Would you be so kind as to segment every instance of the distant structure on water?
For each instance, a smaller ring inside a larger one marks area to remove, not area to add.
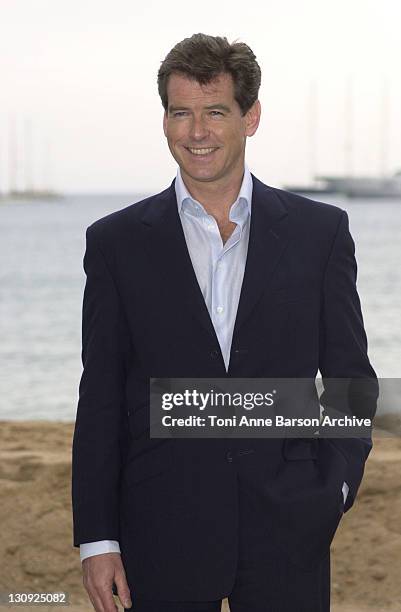
[[[59,199],[63,197],[61,194],[56,192],[56,191],[44,189],[25,189],[23,190],[13,190],[6,193],[3,197],[7,198],[8,200],[12,199],[21,200],[50,200]]]
[[[44,165],[45,185],[39,188],[34,183],[34,152],[32,130],[32,125],[30,120],[24,120],[23,129],[17,129],[18,126],[14,118],[10,118],[8,129],[8,188],[0,185],[0,201],[20,200],[25,202],[32,201],[54,200],[61,199],[62,195],[49,187],[50,174],[51,174],[49,166],[50,160],[50,155],[47,149],[42,162]]]
[[[351,176],[315,176],[315,184],[302,186],[296,185],[289,185],[283,186],[286,190],[301,194],[339,194],[351,198],[389,198],[401,200],[401,169],[393,175],[385,177]]]
[[[357,175],[354,171],[354,123],[353,78],[348,78],[345,91],[344,122],[345,129],[344,148],[344,175],[321,175],[317,168],[318,118],[317,81],[311,81],[309,103],[309,127],[308,136],[310,168],[309,176],[313,177],[313,182],[308,185],[285,185],[284,189],[300,194],[338,194],[349,198],[374,199],[389,198],[401,201],[401,169],[393,174],[389,174],[387,159],[389,131],[389,90],[387,81],[382,82],[380,115],[381,119],[379,158],[379,167],[375,176]]]

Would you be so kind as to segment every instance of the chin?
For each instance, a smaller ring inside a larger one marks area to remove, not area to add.
[[[217,169],[202,169],[189,167],[186,165],[181,165],[181,171],[185,172],[189,176],[195,180],[204,181],[210,181],[214,180],[220,176],[220,171]]]

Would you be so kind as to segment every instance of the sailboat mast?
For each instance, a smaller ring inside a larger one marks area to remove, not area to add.
[[[381,111],[380,134],[380,168],[379,170],[383,179],[386,175],[388,170],[388,151],[389,129],[389,105],[388,84],[386,79],[384,78],[382,82],[381,99]]]
[[[8,189],[10,193],[16,192],[18,185],[17,186],[18,178],[18,154],[17,139],[16,124],[15,117],[11,116],[9,119],[8,128],[8,166],[9,182]]]
[[[317,91],[317,84],[315,79],[313,79],[310,84],[309,99],[309,119],[308,123],[309,127],[309,171],[311,184],[315,179],[318,174],[317,165],[317,134],[318,114]]]
[[[346,83],[345,110],[345,127],[346,131],[344,143],[345,176],[350,178],[354,175],[353,158],[353,139],[354,125],[353,93],[353,81],[351,76],[349,76]]]
[[[32,123],[30,119],[26,119],[24,122],[24,186],[26,192],[33,192],[34,188],[33,184],[32,159]]]

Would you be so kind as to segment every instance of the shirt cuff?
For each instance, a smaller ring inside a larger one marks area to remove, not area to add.
[[[345,482],[344,482],[342,487],[342,491],[344,499],[344,504],[346,503],[347,495],[348,497],[349,488],[348,484]]]
[[[118,541],[106,540],[92,542],[80,544],[80,558],[81,562],[88,557],[106,553],[121,553],[119,543]]]

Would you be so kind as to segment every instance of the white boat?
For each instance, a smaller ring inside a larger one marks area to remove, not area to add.
[[[377,177],[361,176],[315,176],[315,184],[302,186],[290,185],[283,187],[287,190],[302,194],[314,193],[323,194],[340,194],[349,198],[384,198],[401,199],[401,169],[390,176]]]

